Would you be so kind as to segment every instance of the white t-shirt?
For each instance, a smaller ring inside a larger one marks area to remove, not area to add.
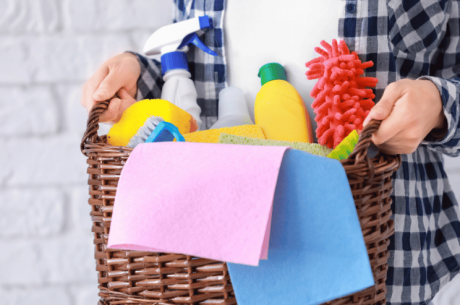
[[[227,0],[224,21],[224,34],[226,53],[228,85],[240,87],[245,92],[245,96],[252,118],[256,95],[262,86],[258,74],[260,67],[269,62],[277,62],[283,65],[286,70],[287,81],[295,87],[304,100],[314,125],[314,115],[310,106],[313,100],[310,96],[310,92],[316,82],[307,80],[305,63],[310,60],[319,56],[313,49],[320,46],[320,41],[324,40],[330,43],[338,37],[338,21],[344,6],[345,1],[335,0],[323,0],[319,1],[309,0],[298,1],[290,0]]]

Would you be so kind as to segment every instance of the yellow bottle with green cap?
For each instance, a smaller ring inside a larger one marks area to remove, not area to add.
[[[291,141],[313,143],[313,136],[310,118],[302,98],[297,91],[291,84],[287,82],[285,70],[283,66],[277,63],[268,63],[260,68],[258,76],[261,78],[262,87],[256,96],[255,107],[255,123],[261,127],[267,139],[283,141]]]

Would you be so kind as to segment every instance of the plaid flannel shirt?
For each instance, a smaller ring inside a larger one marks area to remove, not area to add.
[[[431,80],[439,90],[448,124],[448,132],[444,139],[436,140],[427,138],[413,154],[402,156],[402,167],[394,174],[393,216],[395,223],[395,235],[391,238],[388,276],[387,281],[387,304],[399,305],[406,304],[427,304],[441,288],[459,272],[460,254],[460,211],[443,167],[442,153],[458,157],[460,150],[460,0],[341,0],[336,3],[344,8],[339,23],[338,36],[345,40],[350,49],[356,51],[363,61],[373,60],[374,66],[365,70],[366,76],[378,77],[379,82],[375,90],[377,103],[388,84],[403,78],[417,79],[422,78]],[[205,32],[204,43],[221,55],[213,57],[203,52],[195,52],[193,47],[188,54],[191,72],[197,89],[205,127],[209,127],[216,119],[218,92],[226,86],[226,69],[224,52],[223,19],[225,0],[175,0],[175,22],[206,14],[214,19],[214,29]],[[160,97],[162,83],[160,63],[139,55],[142,71],[138,84],[138,99]]]

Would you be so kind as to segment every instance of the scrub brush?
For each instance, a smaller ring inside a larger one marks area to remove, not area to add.
[[[181,134],[187,134],[196,131],[198,128],[197,122],[192,115],[168,101],[160,99],[153,99],[149,100],[143,100],[133,104],[123,113],[119,122],[114,124],[107,135],[107,142],[112,145],[117,146],[125,146],[134,147],[138,144],[144,142],[159,123],[163,121],[174,124],[179,130]]]
[[[133,148],[137,146],[137,145],[145,142],[159,124],[160,123],[164,121],[161,117],[153,116],[148,119],[147,120],[144,125],[140,128],[139,129],[136,135],[131,138],[127,146]]]

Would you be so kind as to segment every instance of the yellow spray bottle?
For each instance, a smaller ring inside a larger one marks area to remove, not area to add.
[[[255,123],[261,127],[267,139],[274,140],[304,142],[313,143],[313,136],[310,118],[302,98],[293,86],[286,81],[286,75],[284,67],[277,63],[268,63],[261,67],[258,75],[261,79],[262,87],[256,96],[255,107]]]

